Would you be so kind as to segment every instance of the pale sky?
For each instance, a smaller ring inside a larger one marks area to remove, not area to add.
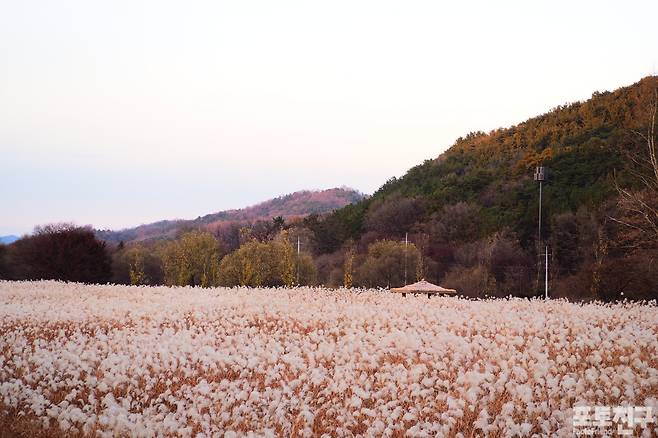
[[[187,1],[59,1],[0,0],[0,235],[29,232],[36,224],[67,220],[103,228],[120,228],[166,218],[193,218],[202,214],[250,205],[269,198],[302,189],[319,189],[346,185],[370,194],[392,176],[402,176],[408,168],[437,156],[466,132],[510,126],[564,103],[588,98],[593,91],[613,90],[655,73],[658,65],[657,1],[426,1]]]

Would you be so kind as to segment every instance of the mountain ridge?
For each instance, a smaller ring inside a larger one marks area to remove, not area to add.
[[[167,219],[118,230],[96,230],[96,234],[100,239],[113,243],[150,240],[175,237],[182,229],[191,228],[202,228],[211,229],[222,223],[231,222],[243,224],[248,224],[261,220],[270,220],[278,215],[287,220],[301,218],[311,214],[324,214],[365,198],[364,194],[348,187],[337,187],[323,190],[302,190],[272,198],[240,209],[230,209],[208,214],[192,219]]]

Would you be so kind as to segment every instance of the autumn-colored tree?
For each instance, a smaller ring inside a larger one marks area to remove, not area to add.
[[[144,256],[138,252],[133,255],[133,256],[130,262],[129,267],[129,273],[130,281],[132,285],[140,285],[148,283],[148,278],[146,275],[145,271]]]
[[[293,286],[296,281],[296,262],[294,252],[292,246],[288,240],[288,236],[285,231],[277,243],[280,254],[281,272],[281,278],[285,286]]]
[[[311,255],[306,253],[302,253],[295,256],[295,268],[297,275],[296,283],[299,285],[316,285],[318,281],[317,278],[317,270],[315,264]]]
[[[352,288],[354,281],[354,253],[355,251],[352,245],[350,245],[345,256],[344,271],[344,277],[343,286],[346,288]]]
[[[278,239],[274,241],[264,242],[253,240],[243,245],[237,250],[224,257],[219,267],[219,283],[224,286],[237,286],[237,285],[258,287],[265,286],[290,286],[294,284],[296,268],[292,247],[287,240]]]
[[[151,285],[158,285],[164,283],[163,264],[160,252],[156,246],[136,243],[131,243],[122,247],[121,245],[117,246],[112,255],[112,282],[118,284]]]
[[[167,244],[162,251],[163,269],[166,284],[182,286],[190,285],[195,286],[210,287],[218,284],[218,277],[220,250],[217,242],[211,233],[199,231],[190,231],[182,235],[177,239]]]
[[[244,265],[238,249],[224,256],[221,261],[218,272],[218,285],[223,286],[231,287],[243,285],[244,281]]]
[[[313,259],[308,250],[312,248],[312,244],[309,237],[310,232],[306,229],[295,226],[283,230],[274,238],[273,242],[277,244],[281,252],[282,274],[282,278],[284,285],[288,286],[297,285],[309,285],[316,284],[317,280],[317,271]],[[299,247],[297,245],[299,238]]]
[[[357,283],[362,286],[373,287],[394,287],[404,285],[405,279],[405,267],[408,282],[413,282],[419,280],[416,276],[416,267],[419,263],[420,253],[414,244],[410,244],[406,245],[402,242],[387,240],[381,240],[371,244],[368,248],[368,253],[364,262],[359,268],[357,272]]]

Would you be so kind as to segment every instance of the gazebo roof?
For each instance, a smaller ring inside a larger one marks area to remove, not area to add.
[[[444,288],[426,281],[423,279],[421,281],[401,287],[397,288],[392,288],[391,291],[401,293],[433,293],[452,294],[456,294],[457,290],[453,289]]]

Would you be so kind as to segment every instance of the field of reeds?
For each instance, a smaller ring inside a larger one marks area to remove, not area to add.
[[[397,436],[573,436],[572,422],[573,408],[578,405],[651,406],[658,412],[658,308],[652,303],[574,304],[563,301],[504,299],[477,301],[455,298],[401,296],[377,290],[279,289],[215,289],[86,285],[51,282],[0,282],[0,428],[6,436],[180,436],[184,437],[239,436]],[[658,436],[656,423],[643,430],[644,436]]]

